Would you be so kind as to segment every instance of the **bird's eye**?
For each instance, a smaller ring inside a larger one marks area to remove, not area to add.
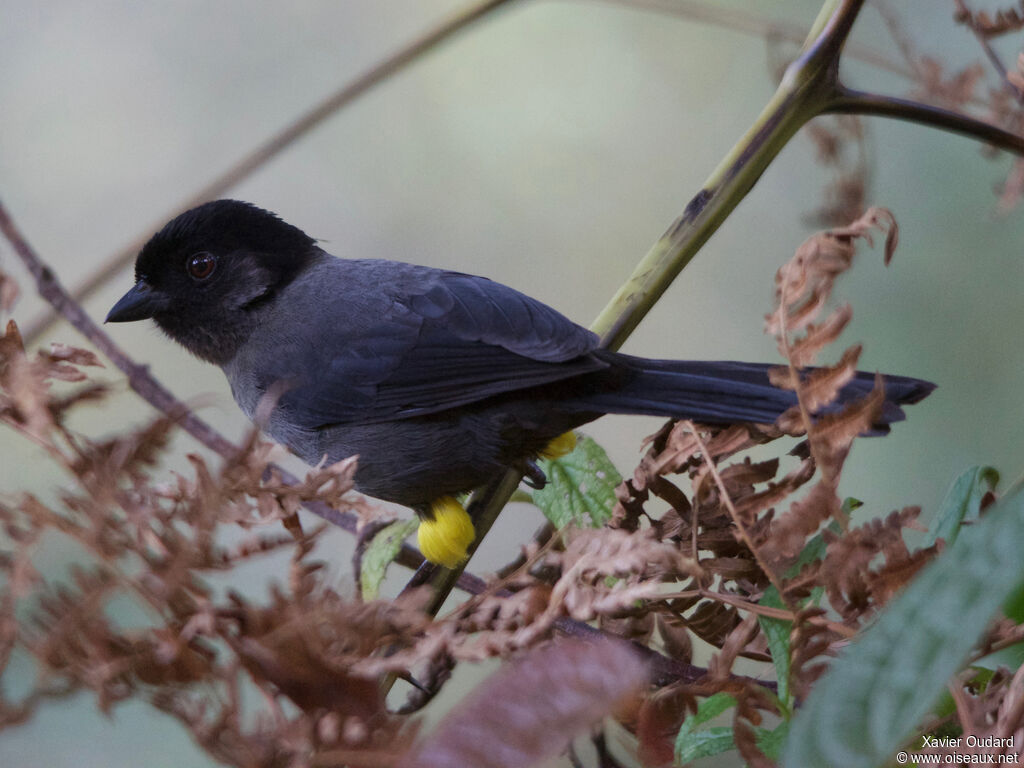
[[[216,265],[216,257],[212,254],[208,252],[199,252],[192,255],[187,262],[187,270],[190,276],[196,280],[204,280],[212,274]]]

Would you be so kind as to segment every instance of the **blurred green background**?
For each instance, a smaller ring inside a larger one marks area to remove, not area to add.
[[[511,5],[456,37],[326,122],[229,193],[280,213],[340,256],[387,257],[482,274],[541,298],[582,323],[588,324],[758,113],[775,88],[765,40],[736,30],[602,0],[529,0]],[[71,287],[112,253],[172,214],[180,201],[298,114],[465,3],[445,0],[306,0],[288,4],[234,0],[160,2],[0,2],[0,197],[34,245]],[[1011,165],[1007,158],[986,159],[977,142],[906,124],[869,119],[871,174],[867,202],[892,208],[902,228],[895,263],[885,269],[879,252],[866,252],[838,289],[856,315],[843,340],[866,344],[860,367],[937,381],[941,388],[887,438],[860,442],[848,462],[841,491],[864,500],[870,516],[915,503],[932,512],[954,476],[969,464],[993,463],[1012,481],[1024,466],[1024,390],[1022,213],[996,216],[996,189]],[[777,360],[772,340],[761,333],[776,270],[817,226],[809,218],[830,178],[807,138],[797,137],[629,340],[626,351],[660,357]],[[85,696],[44,708],[29,725],[0,734],[0,766],[58,768],[210,765],[177,725],[136,704],[120,707],[106,720]],[[218,370],[188,357],[146,324],[111,327],[112,335],[183,398],[202,398],[202,415],[234,437],[246,427]],[[952,22],[952,2],[906,0],[894,3],[918,52],[936,57],[950,74],[981,55],[974,38]],[[29,489],[50,497],[59,478],[29,443],[0,431],[0,493]],[[640,442],[661,420],[614,417],[588,427],[627,476],[640,456]],[[506,560],[542,520],[536,510],[522,506],[505,513],[471,567],[480,573]],[[92,436],[114,432],[153,416],[108,369],[121,394],[73,424]],[[712,3],[809,27],[819,7],[813,0]],[[852,86],[905,95],[908,80],[849,58],[843,75]],[[24,325],[43,308],[7,245],[0,242],[0,268],[18,277],[25,293],[13,316]],[[867,7],[852,38],[901,59],[879,14]],[[98,320],[133,281],[128,269],[86,304]],[[269,559],[241,576],[255,584],[281,576],[283,561]],[[350,541],[337,535],[336,580],[348,581]],[[47,575],[61,574],[67,554],[57,547],[42,560]],[[43,340],[80,343],[73,329],[58,325]],[[175,443],[178,455],[198,448],[184,436]],[[1010,62],[1021,41],[1001,41]]]

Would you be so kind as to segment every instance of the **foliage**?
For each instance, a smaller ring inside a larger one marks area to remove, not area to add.
[[[365,602],[377,599],[388,566],[396,557],[404,540],[416,530],[418,524],[414,519],[405,521],[396,521],[387,525],[375,534],[370,543],[362,553],[359,570],[362,597]]]
[[[985,591],[992,579],[972,570],[981,546],[938,560],[888,612],[887,604],[942,547],[942,539],[912,551],[902,537],[918,512],[911,507],[855,527],[835,491],[850,445],[877,420],[880,390],[838,412],[827,408],[856,366],[858,346],[809,375],[800,373],[841,333],[852,313],[843,305],[823,316],[840,274],[851,266],[857,241],[884,232],[888,259],[897,239],[890,213],[874,208],[854,223],[810,238],[776,277],[776,305],[767,322],[788,364],[772,373],[777,385],[795,389],[800,403],[775,426],[708,428],[681,421],[659,430],[632,476],[623,483],[593,440],[582,440],[576,453],[547,463],[556,497],[592,482],[597,506],[614,506],[605,528],[566,526],[543,542],[529,544],[520,562],[436,621],[422,611],[429,591],[415,588],[392,600],[375,600],[388,562],[399,554],[410,524],[388,521],[351,491],[353,461],[312,470],[302,482],[287,483],[268,465],[270,447],[255,436],[218,468],[190,455],[191,473],[160,480],[157,464],[175,424],[163,418],[132,432],[95,441],[66,428],[67,413],[106,394],[84,372],[99,361],[88,351],[63,347],[29,357],[12,321],[0,342],[0,420],[42,448],[72,481],[54,503],[23,494],[0,505],[9,550],[0,561],[0,662],[5,667],[20,653],[36,660],[37,682],[19,699],[0,698],[0,728],[24,723],[45,700],[88,689],[104,711],[138,697],[180,721],[215,759],[233,765],[335,764],[528,766],[560,752],[573,738],[614,712],[636,734],[638,754],[652,766],[737,749],[749,765],[773,765],[788,732],[787,765],[836,764],[820,744],[876,744],[872,756],[883,757],[910,736],[928,710],[898,703],[921,680],[885,672],[890,668],[931,670],[935,694],[973,647],[986,686],[960,691],[959,721],[1010,696],[1008,677],[985,668],[1022,637],[1007,619],[984,632],[984,623],[1021,580],[1013,569],[1001,569],[1001,591]],[[314,501],[357,514],[367,532],[360,554],[361,598],[340,593],[313,558],[322,529],[281,535],[274,527]],[[516,659],[424,739],[412,714],[432,699],[456,664],[491,657]],[[290,552],[290,573],[262,600],[212,588],[210,577],[272,552]],[[941,532],[949,539],[995,497],[993,472],[979,468],[955,483]],[[32,562],[44,535],[71,539],[84,554],[67,581],[45,581]],[[866,719],[871,708],[855,706],[839,718],[830,710],[856,692],[876,705],[889,694],[903,718]],[[394,677],[418,681],[404,710],[385,706],[385,681]],[[975,617],[967,634],[957,622],[926,622],[920,611],[949,599],[961,606],[943,615]],[[770,663],[778,680],[774,686],[735,673],[738,658]],[[796,455],[754,461],[746,452],[756,446],[789,444],[799,438]],[[868,625],[875,625],[822,682],[827,660]],[[128,599],[147,619],[127,626],[110,610]],[[701,641],[717,649],[707,670],[692,666],[692,648]],[[599,640],[551,642],[562,631],[579,634],[596,620]],[[641,656],[599,635],[628,638],[648,649]],[[849,729],[858,716],[861,730],[845,741],[828,728]],[[249,532],[239,543],[225,544],[237,527]],[[1013,553],[1016,539],[1003,530],[1001,541]],[[648,511],[655,496],[668,510]],[[940,596],[952,580],[960,591]]]
[[[554,603],[545,615],[541,593],[529,588],[510,598],[486,596],[461,608],[450,620],[432,622],[422,610],[425,589],[389,601],[365,601],[338,593],[311,556],[323,527],[297,538],[268,531],[270,524],[285,521],[301,503],[315,501],[372,514],[352,491],[353,460],[312,470],[301,484],[284,486],[267,468],[270,445],[252,435],[241,451],[215,471],[200,456],[190,456],[193,474],[155,483],[151,475],[175,425],[163,417],[134,432],[96,442],[68,431],[63,424],[68,411],[103,394],[91,384],[68,395],[54,394],[53,381],[86,381],[80,368],[97,362],[86,350],[61,348],[29,358],[12,320],[0,342],[0,420],[42,447],[74,483],[53,506],[27,494],[0,505],[0,521],[11,548],[0,557],[0,672],[20,653],[34,658],[38,675],[30,691],[15,701],[0,696],[0,729],[25,722],[43,701],[88,689],[105,712],[127,699],[140,698],[180,721],[214,759],[232,765],[289,765],[306,761],[369,764],[468,764],[459,759],[480,744],[435,735],[409,752],[417,722],[385,709],[382,679],[421,670],[425,680],[459,660],[506,655],[549,639],[552,620],[565,610]],[[549,644],[482,688],[476,705],[447,719],[438,733],[462,732],[469,721],[481,737],[514,739],[530,762],[562,749],[567,738],[609,713],[643,684],[647,674],[642,660],[622,645],[600,640]],[[559,586],[577,614],[599,615],[620,605],[599,586],[604,573],[653,570],[678,562],[674,554],[641,547],[613,556],[617,546],[599,538],[578,541],[562,555],[576,569]],[[281,550],[292,553],[286,584],[275,584],[265,602],[212,588],[209,579],[253,559]],[[46,582],[33,566],[33,556],[47,533],[75,542],[84,555],[67,582]],[[394,553],[407,524],[386,528],[364,558],[363,578],[386,565],[382,549]],[[546,699],[548,727],[536,728],[534,691],[542,684],[556,685],[560,698]],[[146,620],[128,627],[112,616],[113,603],[136,605]],[[254,533],[233,546],[222,543],[226,530],[240,526]],[[264,706],[248,704],[244,692],[253,687],[263,695]],[[528,765],[496,758],[476,765]],[[528,733],[534,739],[528,750],[519,736]],[[364,583],[376,587],[380,576],[372,573]]]
[[[931,709],[949,679],[963,663],[979,638],[986,634],[986,624],[1012,590],[1024,583],[1024,563],[1019,556],[1024,543],[1024,486],[1004,497],[979,524],[962,532],[954,546],[930,565],[889,607],[879,620],[837,661],[812,692],[794,721],[785,756],[785,766],[841,765],[868,768],[886,760],[911,734],[915,726]],[[1022,726],[1018,713],[1000,708],[995,724],[997,732],[1014,733]]]
[[[584,437],[577,442],[573,451],[559,458],[543,459],[538,462],[547,479],[547,484],[532,494],[532,500],[555,527],[560,528],[570,525],[582,527],[601,527],[610,519],[615,501],[614,490],[621,482],[621,477],[602,447],[589,437]]]
[[[164,418],[97,439],[70,430],[68,415],[107,394],[84,370],[101,363],[90,351],[60,345],[30,357],[13,321],[0,339],[0,422],[47,453],[70,483],[50,499],[14,492],[0,500],[0,684],[19,658],[29,660],[36,677],[24,693],[0,685],[0,729],[17,727],[49,701],[88,691],[104,713],[127,700],[142,700],[179,721],[215,760],[235,766],[529,766],[560,753],[611,718],[632,735],[637,756],[647,765],[677,764],[733,749],[750,766],[871,765],[886,761],[901,745],[946,757],[991,757],[1023,747],[1024,574],[1019,563],[1021,490],[997,495],[995,469],[977,466],[957,478],[929,536],[916,549],[907,544],[905,529],[920,529],[912,505],[855,525],[837,492],[846,456],[880,414],[882,389],[840,411],[829,407],[855,370],[861,347],[849,346],[833,364],[806,371],[851,321],[850,306],[831,307],[837,278],[852,265],[856,244],[884,232],[887,262],[897,243],[896,219],[886,209],[867,209],[864,126],[845,113],[807,131],[834,178],[813,218],[837,227],[807,240],[776,276],[776,305],[766,321],[785,362],[772,374],[775,385],[795,391],[800,403],[774,425],[715,428],[684,422],[667,424],[648,440],[646,455],[624,482],[597,443],[585,438],[575,453],[544,463],[550,486],[531,495],[553,525],[490,581],[470,578],[470,595],[438,620],[428,614],[429,589],[411,587],[393,599],[378,599],[386,568],[394,559],[409,565],[408,522],[393,522],[352,492],[353,460],[318,468],[294,482],[270,463],[270,447],[253,434],[218,466],[190,455],[190,472],[170,475],[158,465],[180,420]],[[940,61],[917,55],[887,12],[884,16],[912,71],[915,99],[957,110],[982,106],[999,126],[1020,134],[1024,63],[999,73],[1010,87],[983,95],[979,66],[948,72]],[[303,532],[295,518],[301,507],[327,509],[357,521],[359,594],[346,594],[315,559],[323,528]],[[455,665],[493,658],[507,663],[425,736],[416,713],[441,690]],[[276,553],[289,556],[289,566],[263,598],[218,589],[215,579],[250,561]],[[956,0],[957,18],[983,41],[1021,27],[1021,11],[975,12]],[[35,563],[44,540],[71,542],[80,556],[65,578],[45,578]],[[1018,160],[1000,191],[999,210],[1012,209],[1024,192],[1024,165]],[[720,190],[709,184],[668,234],[683,232]],[[941,735],[1005,737],[1009,744],[969,748],[937,739]],[[388,706],[386,691],[396,678],[413,684],[405,707]],[[18,294],[13,280],[0,272],[0,312],[9,312]],[[47,271],[36,263],[41,293],[56,305],[64,301]],[[618,765],[601,734],[593,739],[603,765]],[[692,664],[699,643],[714,649],[708,669]],[[830,106],[823,102],[792,119],[786,130]],[[127,604],[137,609],[135,622],[113,612]],[[736,669],[740,661],[760,666],[755,678]],[[617,333],[634,321],[619,313],[611,327]],[[685,243],[695,253],[708,228]],[[644,302],[661,295],[644,283]]]

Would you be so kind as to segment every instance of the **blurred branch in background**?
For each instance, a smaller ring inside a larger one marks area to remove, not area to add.
[[[1017,9],[999,10],[993,20],[987,13],[971,11],[965,0],[954,0],[956,8],[956,20],[971,29],[990,63],[1003,82],[1003,89],[992,92],[988,101],[993,120],[998,122],[1009,130],[1020,133],[1024,123],[1024,52],[1018,55],[1015,68],[1006,67],[992,43],[993,38],[1024,28],[1024,5]],[[1005,214],[1016,207],[1024,195],[1024,160],[1018,159],[1013,165],[1000,191],[998,211]]]
[[[252,150],[219,176],[186,198],[174,209],[149,226],[136,238],[104,262],[81,284],[73,288],[69,295],[81,303],[130,264],[153,232],[174,216],[201,203],[220,197],[317,127],[334,114],[429,52],[458,32],[513,0],[481,0],[434,27],[340,88],[294,120],[283,129]],[[53,313],[48,313],[27,326],[24,337],[30,345],[51,328],[58,316]]]
[[[698,0],[602,0],[608,3],[680,17],[694,22],[731,30],[770,41],[779,40],[801,45],[807,40],[807,26],[770,18],[762,14],[738,8],[726,8],[719,5]],[[883,52],[869,46],[851,41],[845,47],[843,56],[861,61],[883,70],[909,78],[913,78],[914,70],[888,56]]]
[[[134,239],[104,262],[83,282],[69,290],[77,302],[84,302],[113,276],[127,267],[150,235],[175,215],[200,203],[222,196],[330,117],[429,52],[458,32],[503,6],[511,4],[511,0],[485,0],[470,6],[427,32],[343,86],[252,150],[219,176],[192,194],[145,229]],[[744,33],[767,40],[780,39],[802,44],[806,37],[806,29],[799,25],[773,20],[763,15],[735,9],[724,9],[712,3],[695,0],[603,0],[618,5],[667,14]],[[903,64],[868,46],[853,42],[844,47],[844,55],[913,80],[920,74],[909,60]],[[27,344],[33,344],[51,328],[57,317],[53,312],[47,312],[26,325],[24,335]]]
[[[1024,101],[1024,91],[1011,79],[1009,70],[1003,63],[991,42],[993,37],[1018,29],[1023,22],[1018,11],[1002,11],[994,24],[985,13],[977,14],[970,9],[965,0],[954,0],[957,21],[967,26],[974,34],[987,58],[1002,80],[1005,88],[1015,95],[1018,101]]]

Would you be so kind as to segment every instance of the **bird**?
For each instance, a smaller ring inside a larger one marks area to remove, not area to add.
[[[485,277],[384,259],[337,258],[320,247],[317,240],[273,213],[249,203],[226,199],[203,203],[173,218],[144,244],[135,261],[135,285],[110,309],[106,322],[152,320],[162,332],[197,357],[222,368],[239,408],[269,435],[311,465],[357,456],[354,488],[370,496],[410,507],[420,516],[419,543],[426,559],[451,567],[463,560],[474,535],[471,520],[456,498],[513,466],[523,470],[535,485],[544,483],[535,459],[571,447],[572,430],[605,414],[639,414],[691,420],[712,426],[739,423],[771,424],[797,401],[794,392],[771,385],[767,363],[649,359],[602,348],[599,337],[546,304]],[[890,423],[906,418],[901,406],[918,402],[935,388],[930,382],[903,376],[884,376],[885,401],[872,434],[886,433]],[[838,405],[865,396],[875,385],[875,374],[860,372],[839,392]]]

